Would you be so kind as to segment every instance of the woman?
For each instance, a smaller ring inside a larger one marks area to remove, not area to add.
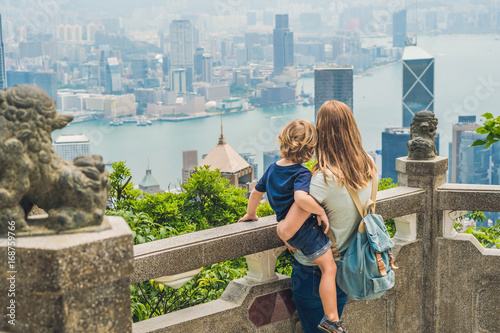
[[[371,178],[377,172],[373,161],[363,149],[361,136],[351,111],[347,105],[338,101],[332,100],[324,103],[318,112],[316,122],[318,137],[316,152],[317,161],[312,170],[313,175],[310,187],[310,193],[323,207],[327,213],[330,224],[339,251],[342,255],[347,249],[354,237],[361,218],[345,186],[349,186],[356,190],[361,202],[366,202],[371,196]],[[321,272],[317,266],[299,251],[295,251],[292,275],[292,291],[295,303],[305,333],[320,332],[317,325],[324,315],[318,290]],[[288,239],[293,236],[303,222],[310,215],[294,203],[285,220],[278,224],[278,233],[282,239]],[[337,285],[337,302],[339,316],[341,316],[344,306],[347,301],[347,296]]]

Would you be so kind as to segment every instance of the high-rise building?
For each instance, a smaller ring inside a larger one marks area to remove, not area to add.
[[[71,134],[67,135],[63,134],[58,137],[54,142],[53,145],[55,152],[59,154],[63,159],[67,161],[71,161],[77,157],[84,155],[91,155],[91,149],[90,140],[84,135],[75,135]]]
[[[193,67],[194,63],[194,55],[193,32],[193,27],[189,20],[174,20],[170,25],[171,58],[171,66],[174,68],[182,68]]]
[[[171,70],[171,90],[172,90],[178,93],[186,93],[187,91],[186,74],[186,70],[184,69],[175,69]]]
[[[121,94],[123,90],[122,85],[122,76],[120,63],[116,57],[112,57],[107,59],[106,70],[106,75],[105,88],[107,93],[117,95]]]
[[[213,81],[213,58],[212,56],[208,54],[204,54],[202,58],[202,78],[201,80],[208,83],[212,83]]]
[[[204,52],[204,48],[200,48],[197,48],[194,55],[194,74],[197,76],[201,75],[203,70],[203,67],[202,60]]]
[[[397,172],[395,168],[396,158],[407,156],[408,152],[407,143],[410,139],[410,128],[386,128],[384,132],[382,132],[382,178],[392,178],[394,183],[396,183],[398,178]]]
[[[264,172],[268,169],[270,165],[279,160],[280,160],[279,153],[280,155],[280,150],[278,149],[270,151],[265,151],[263,154],[263,172]]]
[[[422,49],[416,46],[405,46],[403,54],[403,98],[402,102],[403,112],[403,127],[410,127],[412,121],[414,116],[417,112],[425,110],[434,111],[434,57]]]
[[[255,160],[256,156],[255,154],[249,153],[240,153],[240,156],[251,165],[254,169],[254,179],[258,179],[258,165]]]
[[[247,24],[248,26],[252,26],[257,25],[257,12],[255,11],[247,11],[246,15],[247,17]]]
[[[462,132],[460,144],[458,148],[460,153],[457,168],[459,171],[457,175],[457,183],[468,184],[490,184],[490,179],[489,175],[490,167],[490,161],[492,150],[492,148],[485,149],[481,146],[469,147],[476,140],[480,139],[484,140],[487,135],[477,133],[474,131],[470,130]]]
[[[461,146],[462,136],[463,132],[472,131],[480,126],[476,123],[476,116],[458,116],[458,123],[452,125],[452,140],[449,153],[450,164],[449,171],[449,183],[458,183],[459,176],[461,172],[459,162],[462,155],[459,149]]]
[[[403,47],[405,46],[406,38],[406,21],[407,19],[406,14],[406,10],[401,10],[393,13],[393,47]]]
[[[7,71],[6,74],[8,82],[8,86],[11,87],[15,85],[28,84],[34,84],[39,86],[43,89],[50,95],[53,100],[57,101],[57,73],[53,72],[43,72],[21,71]]]
[[[284,68],[289,66],[293,66],[294,53],[293,42],[293,32],[290,31],[288,23],[288,14],[277,14],[275,17],[275,27],[273,31],[274,59],[274,75],[279,75],[283,73]]]
[[[194,171],[194,167],[198,165],[198,151],[196,150],[190,150],[182,152],[183,156],[182,183],[184,184]]]
[[[169,56],[163,56],[162,60],[162,64],[163,76],[165,77],[169,77],[170,71],[170,60]]]
[[[149,67],[147,59],[133,59],[132,62],[131,66],[132,72],[132,79],[135,80],[146,80],[148,76],[148,71]]]
[[[4,54],[3,33],[2,23],[1,18],[1,14],[0,17],[0,90],[4,90],[7,86],[7,82],[5,64]]]
[[[344,66],[340,67],[336,66],[322,66],[320,67],[316,67],[314,73],[314,84],[315,88],[314,92],[315,118],[319,109],[323,104],[325,102],[329,100],[337,100],[346,104],[351,110],[353,112],[353,66]]]

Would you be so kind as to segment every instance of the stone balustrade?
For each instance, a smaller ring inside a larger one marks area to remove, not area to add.
[[[444,184],[447,161],[444,157],[430,161],[410,161],[398,158],[397,168],[400,173],[399,187],[379,192],[377,196],[377,212],[387,219],[395,218],[397,232],[394,238],[397,269],[395,287],[379,299],[367,302],[348,301],[343,318],[352,332],[494,332],[498,328],[495,311],[500,307],[500,249],[484,249],[472,235],[458,234],[453,229],[453,220],[468,210],[498,211],[500,207],[500,186]],[[302,332],[291,297],[289,277],[273,273],[276,259],[284,248],[275,231],[276,222],[274,216],[263,218],[256,222],[235,224],[134,246],[134,272],[131,281],[138,282],[164,275],[171,275],[245,255],[249,264],[249,271],[246,278],[232,281],[219,300],[189,308],[133,324],[133,332],[178,332],[182,331],[215,332]]]
[[[19,306],[29,312],[17,314],[24,332],[85,331],[86,327],[95,332],[218,332],[302,332],[291,294],[289,277],[275,273],[276,258],[285,249],[276,234],[275,216],[263,218],[256,222],[240,223],[133,246],[133,258],[130,232],[118,216],[111,219],[114,230],[95,233],[36,237],[37,245],[24,239],[18,242],[20,267],[27,272],[32,267],[38,270],[19,283],[20,291],[19,301],[33,300],[32,305],[50,301],[50,307],[35,309],[31,306]],[[500,249],[485,249],[472,235],[456,233],[453,227],[456,218],[471,210],[500,211],[500,186],[445,184],[447,159],[439,157],[430,161],[409,161],[403,157],[396,161],[399,187],[377,193],[377,212],[387,219],[394,217],[397,231],[394,237],[397,270],[395,286],[382,297],[371,301],[349,301],[342,318],[351,332],[499,332],[498,311],[500,307]],[[232,281],[218,300],[131,324],[128,284],[160,278],[165,281],[185,279],[191,270],[242,256],[247,258],[249,270],[245,278]],[[46,276],[52,287],[40,288],[40,278]],[[86,264],[78,275],[78,258],[82,258]],[[76,301],[86,304],[84,310],[75,306]],[[61,283],[75,277],[74,283]],[[35,253],[42,253],[44,257],[39,260]],[[0,239],[0,245],[4,245],[6,239]],[[1,329],[10,329],[6,324]]]

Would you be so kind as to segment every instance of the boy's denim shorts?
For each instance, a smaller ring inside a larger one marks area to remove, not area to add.
[[[315,216],[311,215],[303,224],[299,230],[287,241],[290,245],[302,251],[305,256],[311,260],[315,260],[316,259],[328,251],[329,251],[332,244],[331,240],[325,235],[323,229],[318,224]]]

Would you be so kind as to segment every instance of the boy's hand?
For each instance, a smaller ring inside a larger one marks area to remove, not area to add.
[[[330,227],[328,218],[326,214],[327,213],[324,213],[320,215],[316,215],[318,223],[318,225],[323,227],[324,229],[324,233],[327,234]]]
[[[249,215],[248,213],[246,214],[242,218],[237,221],[239,222],[250,222],[257,221],[258,219],[257,215]]]

